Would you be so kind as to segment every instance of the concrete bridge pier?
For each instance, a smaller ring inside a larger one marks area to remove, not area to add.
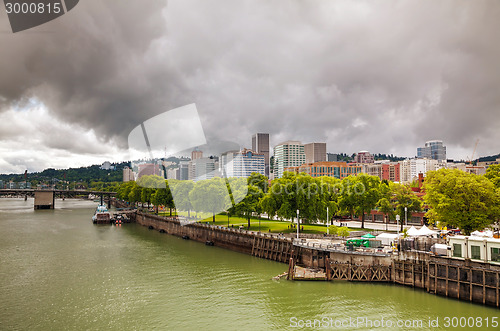
[[[54,209],[55,197],[55,195],[53,191],[35,191],[35,195],[34,208],[35,210],[42,209]]]

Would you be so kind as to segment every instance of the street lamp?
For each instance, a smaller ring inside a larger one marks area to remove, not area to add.
[[[405,209],[405,225],[407,225],[407,207],[403,208]]]
[[[329,216],[328,218],[329,214],[328,216],[329,212],[329,208],[327,206],[327,223],[326,221],[327,225],[327,234],[329,234]]]
[[[300,228],[299,219],[299,209],[297,209],[297,239],[299,239],[299,226]]]
[[[399,246],[399,227],[400,215],[398,215],[400,214],[396,215],[397,227],[397,232],[398,248]]]

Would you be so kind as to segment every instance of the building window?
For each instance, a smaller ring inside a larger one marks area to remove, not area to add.
[[[480,246],[472,245],[471,246],[471,259],[481,259]]]
[[[491,261],[496,262],[500,262],[500,249],[495,247],[491,247]]]
[[[453,257],[462,257],[462,245],[460,244],[453,244]]]

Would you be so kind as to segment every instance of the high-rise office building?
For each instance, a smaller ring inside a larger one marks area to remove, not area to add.
[[[203,152],[201,151],[197,148],[195,148],[191,153],[191,160],[193,161],[197,159],[199,159],[203,157]]]
[[[417,150],[417,158],[427,158],[441,161],[446,160],[446,148],[443,144],[443,141],[437,140],[433,140],[431,141],[427,141],[424,146],[425,147],[418,147]]]
[[[179,179],[182,180],[188,180],[189,178],[189,163],[192,161],[180,161],[179,166]]]
[[[222,172],[227,177],[239,177],[248,178],[253,173],[259,173],[265,176],[265,163],[264,154],[260,153],[255,153],[254,151],[246,149],[241,150],[243,151],[229,151],[221,155],[221,164],[220,164]]]
[[[127,167],[124,167],[123,170],[123,182],[134,181],[135,179],[134,173],[131,168]]]
[[[327,153],[327,161],[330,162],[337,162],[338,160],[338,154],[331,153]]]
[[[172,169],[167,169],[167,179],[180,179],[180,168],[170,168]]]
[[[269,177],[270,167],[270,146],[269,133],[257,133],[253,135],[252,136],[252,151],[253,151],[258,154],[262,154],[264,155],[265,167],[265,174],[268,178]]]
[[[215,158],[212,157],[208,158],[200,158],[193,160],[189,161],[189,167],[188,171],[189,179],[195,181],[210,179],[216,176],[215,170],[218,168],[218,164]]]
[[[407,159],[399,162],[400,166],[400,178],[402,183],[410,183],[418,178],[419,174],[421,174],[425,177],[427,172],[433,170],[437,170],[446,166],[445,162],[427,158],[416,159]]]
[[[326,143],[310,143],[304,145],[304,148],[306,159],[305,163],[326,162]]]
[[[304,146],[301,142],[297,141],[286,141],[274,147],[274,178],[282,178],[285,168],[292,167],[297,167],[303,165],[305,162],[305,157]]]
[[[148,176],[152,175],[163,176],[163,174],[161,170],[159,165],[155,163],[144,163],[138,165],[138,170],[137,179],[139,179],[143,176]]]

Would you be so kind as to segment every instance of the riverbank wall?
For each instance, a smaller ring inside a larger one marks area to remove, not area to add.
[[[308,268],[324,270],[324,280],[337,280],[393,283],[418,288],[437,295],[498,307],[500,303],[500,265],[434,256],[427,252],[415,251],[407,251],[396,254],[371,253],[340,251],[330,247],[306,244],[295,241],[291,238],[274,234],[261,233],[200,223],[183,222],[175,218],[157,216],[140,212],[131,215],[135,222],[150,229],[247,254],[258,257],[289,264],[289,273],[293,279],[294,268],[298,265]]]

